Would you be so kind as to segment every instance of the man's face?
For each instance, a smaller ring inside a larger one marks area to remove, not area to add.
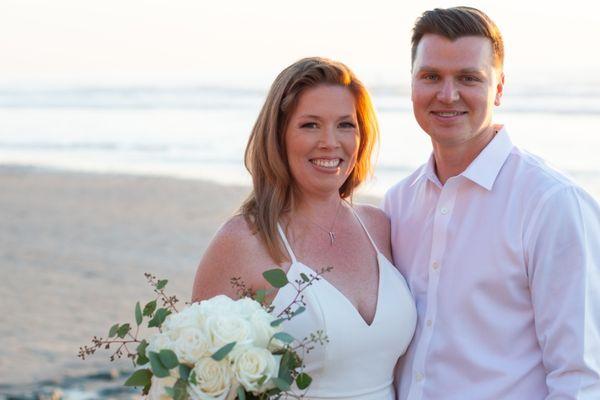
[[[414,114],[419,125],[431,138],[435,147],[450,148],[458,146],[467,147],[493,135],[492,121],[493,107],[500,104],[504,78],[502,72],[494,67],[491,42],[488,38],[475,36],[462,37],[452,41],[439,35],[425,34],[419,43],[413,65],[412,82],[412,98]]]

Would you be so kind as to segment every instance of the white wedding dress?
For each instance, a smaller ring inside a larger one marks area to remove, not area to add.
[[[393,385],[394,368],[399,357],[403,355],[413,336],[417,319],[414,301],[403,277],[390,261],[379,251],[359,217],[355,214],[376,251],[379,270],[378,296],[375,315],[371,325],[367,324],[348,298],[327,280],[326,274],[303,292],[306,311],[283,324],[284,331],[300,340],[312,333],[322,329],[330,340],[322,346],[316,344],[314,350],[304,356],[305,370],[314,380],[304,395],[306,399],[394,400],[395,396]],[[287,275],[290,281],[301,279],[300,274],[315,275],[317,272],[297,259],[280,225],[278,229],[292,262]],[[277,312],[288,306],[298,292],[288,284],[278,292],[272,304]],[[301,392],[294,386],[296,393]]]

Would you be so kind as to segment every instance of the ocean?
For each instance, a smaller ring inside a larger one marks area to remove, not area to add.
[[[109,364],[102,355],[89,362],[76,359],[77,348],[96,332],[95,323],[109,324],[117,315],[126,314],[143,292],[142,268],[157,268],[172,262],[176,266],[160,271],[177,281],[175,293],[184,293],[191,288],[190,280],[202,246],[214,232],[203,232],[207,211],[196,212],[198,198],[174,189],[164,190],[165,180],[155,187],[152,180],[143,183],[133,202],[127,196],[127,179],[99,186],[108,193],[98,192],[94,185],[78,188],[91,179],[74,174],[49,198],[41,198],[49,189],[15,185],[32,197],[18,209],[19,215],[3,216],[8,222],[0,243],[0,272],[10,271],[2,277],[0,313],[17,327],[0,322],[0,338],[5,343],[0,350],[0,399],[132,399],[136,393],[121,386],[128,363]],[[7,167],[18,178],[20,171],[42,170],[92,173],[96,176],[171,177],[211,181],[224,185],[250,185],[250,178],[243,165],[243,152],[250,132],[266,94],[266,89],[219,86],[108,86],[0,86],[0,167]],[[600,200],[600,136],[595,132],[600,123],[600,84],[569,85],[568,90],[551,85],[506,86],[503,103],[496,111],[496,122],[505,124],[515,144],[543,158],[572,177]],[[374,176],[360,191],[380,197],[390,185],[409,174],[430,157],[430,143],[413,118],[408,87],[371,87],[382,133]],[[151,196],[168,211],[157,220],[151,218],[154,209],[143,202]],[[18,382],[2,376],[19,376],[18,367],[36,372],[34,383],[25,376]],[[91,311],[100,294],[104,295],[99,311]],[[224,218],[215,213],[208,226],[212,227]],[[50,367],[47,380],[40,371],[39,365]],[[0,199],[11,200],[10,193],[0,191]],[[119,297],[105,292],[122,288]],[[40,288],[45,293],[33,293],[31,287]],[[59,200],[68,202],[64,205],[51,205]],[[177,209],[178,203],[186,203],[186,208]],[[120,209],[103,208],[104,203]]]
[[[250,178],[243,165],[243,154],[247,139],[266,95],[266,88],[241,88],[222,86],[50,86],[13,87],[0,86],[0,164],[24,165],[89,172],[168,176],[208,180],[224,184],[250,185]],[[571,176],[595,196],[600,198],[600,160],[595,149],[600,148],[600,136],[594,132],[600,121],[600,84],[565,85],[568,90],[552,85],[506,86],[502,105],[497,108],[495,121],[506,125],[515,144],[545,159]],[[404,177],[428,159],[430,152],[430,142],[413,118],[408,87],[375,87],[371,89],[381,128],[381,140],[374,177],[361,188],[363,193],[381,196],[390,185]]]

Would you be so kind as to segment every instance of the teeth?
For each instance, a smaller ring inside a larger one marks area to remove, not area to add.
[[[437,115],[444,117],[452,117],[463,114],[463,112],[436,112]]]
[[[339,159],[312,159],[311,162],[316,165],[320,167],[329,168],[337,168],[339,165],[341,160]]]

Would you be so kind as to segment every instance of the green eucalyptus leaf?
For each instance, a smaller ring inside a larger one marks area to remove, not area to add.
[[[168,368],[167,368],[163,365],[161,361],[158,353],[153,352],[149,352],[148,357],[149,358],[152,371],[156,377],[161,378],[167,377],[170,375],[169,372]]]
[[[179,366],[179,374],[180,378],[185,380],[188,381],[192,370],[188,365],[180,363]]]
[[[280,318],[271,322],[270,324],[272,327],[276,327],[282,324],[286,319],[284,318]]]
[[[164,288],[168,282],[168,280],[164,279],[166,280],[159,280],[156,287],[157,290],[160,290]]]
[[[143,319],[141,307],[139,302],[136,302],[135,311],[135,317],[136,323],[138,326],[141,325]]]
[[[148,326],[149,328],[154,327],[160,327],[165,320],[168,315],[171,314],[171,311],[165,308],[159,308],[155,313],[153,318],[149,321]]]
[[[110,329],[108,334],[109,338],[110,338],[114,337],[117,333],[118,327],[119,329],[119,324],[114,324]]]
[[[289,283],[289,282],[285,273],[282,269],[278,268],[268,270],[263,272],[263,276],[271,286],[275,288],[279,288],[283,287]]]
[[[164,389],[167,395],[171,398],[175,397],[174,396],[174,388],[170,387],[165,387]]]
[[[215,352],[212,356],[210,357],[216,361],[220,361],[225,358],[234,347],[236,343],[237,342],[232,342],[225,345]]]
[[[277,332],[279,333],[275,333],[272,338],[277,339],[287,344],[292,343],[295,339],[294,337],[284,332]]]
[[[151,382],[149,383],[143,387],[142,391],[142,395],[147,396],[151,388]]]
[[[302,306],[299,307],[294,311],[291,317],[294,317],[302,313],[306,310],[306,308]]]
[[[148,302],[145,306],[143,310],[143,316],[147,316],[148,317],[152,315],[156,309],[157,305],[157,301],[155,300]]]
[[[255,295],[254,300],[262,304],[265,300],[267,292],[266,290],[257,290]]]
[[[246,395],[244,390],[242,386],[240,384],[237,389],[237,399],[240,400],[246,400]]]
[[[120,338],[124,338],[130,330],[130,325],[131,324],[127,323],[122,325],[117,329],[117,336]]]
[[[296,378],[296,383],[299,389],[302,390],[308,388],[312,381],[312,378],[307,374],[303,372],[299,374]]]
[[[173,400],[186,400],[190,397],[188,397],[187,387],[187,383],[186,381],[182,379],[178,379],[175,384],[173,388],[173,397],[172,395]]]
[[[283,380],[287,383],[291,385],[293,381],[291,374],[291,370],[293,369],[291,365],[292,361],[292,355],[288,350],[282,357],[280,363],[278,374],[278,378]],[[281,390],[287,390],[286,388]]]
[[[124,384],[124,386],[145,386],[151,383],[152,373],[150,369],[141,369],[136,371],[128,378]]]
[[[286,381],[282,379],[277,377],[272,379],[273,383],[277,386],[276,387],[282,391],[286,391],[290,389],[291,388],[291,384]]]
[[[300,276],[304,282],[309,282],[310,279],[309,278],[305,273],[300,273]]]
[[[168,369],[172,369],[178,366],[179,362],[177,357],[175,353],[171,350],[165,349],[161,350],[160,349],[159,356],[160,360],[163,365]]]
[[[195,371],[193,369],[189,377],[189,382],[194,385],[196,385],[198,384]]]
[[[257,385],[260,386],[262,386],[268,377],[266,375],[262,375],[260,379],[257,381]]]
[[[149,360],[147,356],[146,355],[146,349],[148,345],[148,341],[144,340],[137,346],[136,350],[137,354],[136,364],[139,365],[143,365],[149,362]]]

